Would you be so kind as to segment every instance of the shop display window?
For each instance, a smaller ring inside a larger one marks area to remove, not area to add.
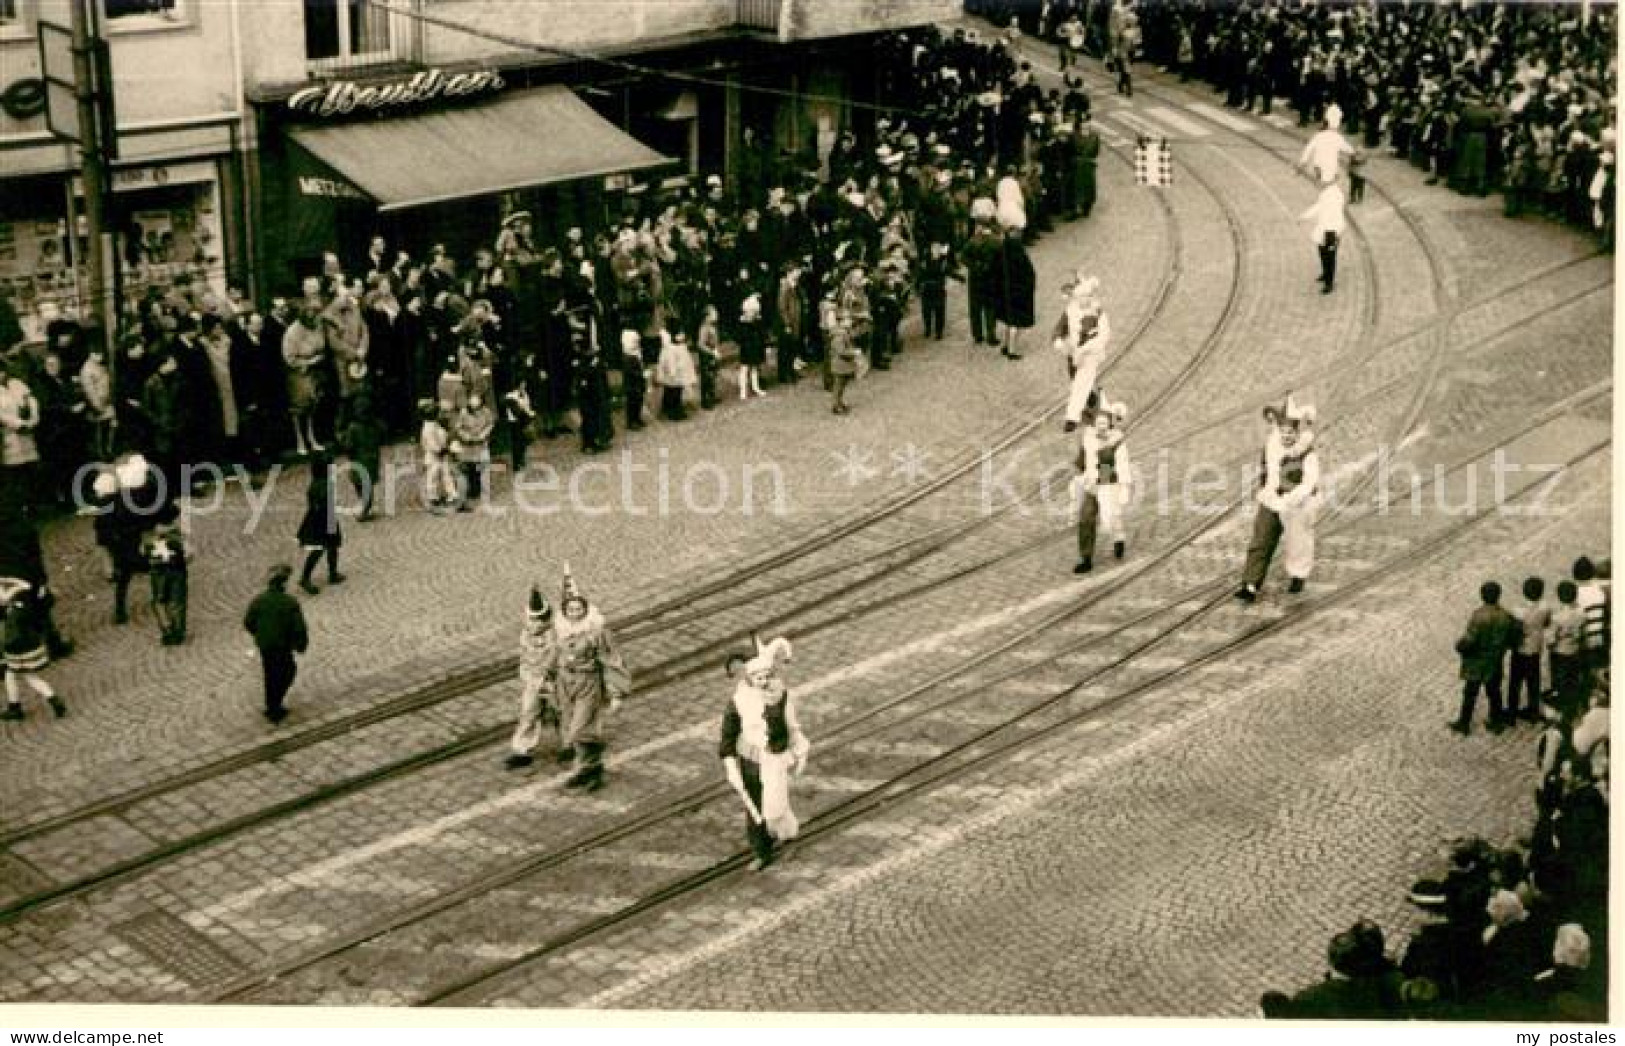
[[[135,30],[147,28],[167,28],[187,24],[189,0],[103,0],[103,10],[108,28],[113,31]]]

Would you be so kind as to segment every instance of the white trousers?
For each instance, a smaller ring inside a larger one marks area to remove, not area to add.
[[[759,765],[762,787],[761,813],[769,831],[775,840],[786,841],[793,839],[799,834],[799,821],[789,805],[789,784],[790,772],[795,760],[794,753],[788,751],[781,753],[765,753]]]
[[[518,755],[533,755],[540,744],[544,724],[542,692],[544,680],[539,679],[534,681],[522,680],[522,687],[518,702],[516,727],[510,741],[511,753]]]
[[[1074,518],[1078,528],[1079,556],[1085,558],[1093,556],[1098,533],[1103,530],[1108,540],[1114,542],[1127,542],[1125,519],[1129,488],[1121,484],[1098,485],[1086,489],[1079,480],[1074,487]]]
[[[1101,357],[1098,352],[1091,352],[1084,355],[1072,375],[1065,417],[1066,422],[1080,423],[1087,406],[1089,398],[1094,390]]]
[[[1314,530],[1319,508],[1318,499],[1311,497],[1298,506],[1283,509],[1278,515],[1282,526],[1282,543],[1283,565],[1289,578],[1308,579],[1313,569],[1315,558],[1315,535]]]

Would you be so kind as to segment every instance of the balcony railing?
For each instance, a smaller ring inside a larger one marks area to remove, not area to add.
[[[737,0],[737,23],[744,27],[777,33],[781,30],[780,18],[783,5],[782,0]]]

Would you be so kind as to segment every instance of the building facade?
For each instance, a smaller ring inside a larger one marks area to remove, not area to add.
[[[132,302],[145,294],[224,294],[229,281],[245,268],[249,255],[240,162],[242,104],[237,4],[224,0],[89,0],[110,54],[117,138],[106,209],[117,295]],[[37,340],[49,319],[60,313],[90,317],[95,312],[84,299],[83,263],[87,255],[78,151],[48,130],[41,67],[41,42],[66,49],[71,0],[0,0],[0,294],[15,307],[27,336]]]
[[[334,250],[349,269],[375,233],[418,256],[436,242],[463,256],[514,209],[530,209],[541,239],[612,223],[641,191],[699,176],[768,170],[775,160],[809,161],[828,149],[841,129],[870,115],[851,101],[875,101],[867,44],[882,31],[957,17],[960,0],[141,0],[0,0],[0,295],[13,304],[31,340],[58,314],[93,315],[81,298],[86,254],[78,151],[51,133],[44,102],[40,39],[60,40],[71,23],[71,3],[88,4],[109,47],[118,139],[106,209],[118,307],[134,309],[145,294],[181,295],[200,305],[236,285],[260,301],[292,290]]]
[[[243,6],[244,80],[249,112],[243,145],[249,150],[260,294],[289,293],[333,251],[351,272],[374,234],[420,258],[437,243],[458,257],[491,238],[504,215],[523,209],[533,214],[538,238],[551,242],[573,226],[589,232],[613,222],[640,192],[700,176],[766,169],[771,159],[810,159],[833,143],[840,128],[864,116],[848,104],[873,92],[865,42],[884,30],[950,19],[960,12],[958,0],[877,0],[835,4],[801,0],[261,0]]]

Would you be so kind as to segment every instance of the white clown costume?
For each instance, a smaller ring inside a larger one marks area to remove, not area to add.
[[[1315,445],[1314,423],[1317,415],[1313,406],[1296,404],[1289,394],[1283,408],[1266,408],[1266,419],[1272,422],[1263,453],[1263,480],[1256,498],[1259,506],[1245,564],[1242,586],[1235,595],[1248,603],[1257,598],[1277,544],[1281,544],[1290,592],[1301,592],[1314,566],[1314,528],[1320,504],[1320,464]]]
[[[608,742],[609,716],[631,691],[631,676],[600,611],[579,591],[566,563],[559,614],[555,616],[554,631],[558,646],[556,692],[562,723],[562,744],[574,757],[575,770],[567,782],[568,787],[596,790],[604,781],[603,754]]]
[[[726,779],[740,797],[747,811],[747,836],[753,852],[752,870],[759,870],[772,862],[774,845],[794,839],[799,832],[799,822],[789,804],[789,779],[803,770],[811,747],[799,723],[795,702],[783,679],[782,664],[791,658],[790,641],[780,636],[762,647],[744,665],[744,673],[735,688],[721,722],[719,751]],[[742,658],[737,656],[729,661],[730,666]]]
[[[562,732],[563,726],[553,699],[557,673],[557,647],[551,608],[538,589],[532,587],[525,621],[519,637],[518,650],[521,691],[518,702],[516,727],[510,741],[510,751],[505,764],[510,770],[531,765],[545,728],[551,725]],[[570,750],[560,747],[560,761],[568,761]]]
[[[1122,559],[1126,549],[1126,510],[1132,496],[1132,468],[1125,439],[1126,408],[1121,402],[1104,404],[1088,418],[1076,462],[1078,472],[1073,481],[1073,515],[1078,527],[1079,562],[1074,569],[1075,573],[1085,573],[1092,569],[1097,532],[1102,527],[1112,542],[1115,558]]]
[[[1111,336],[1110,324],[1099,299],[1099,281],[1078,274],[1067,288],[1064,310],[1055,328],[1053,346],[1065,358],[1069,382],[1069,392],[1065,415],[1065,431],[1074,431],[1082,421],[1085,412],[1097,397],[1096,383]]]

